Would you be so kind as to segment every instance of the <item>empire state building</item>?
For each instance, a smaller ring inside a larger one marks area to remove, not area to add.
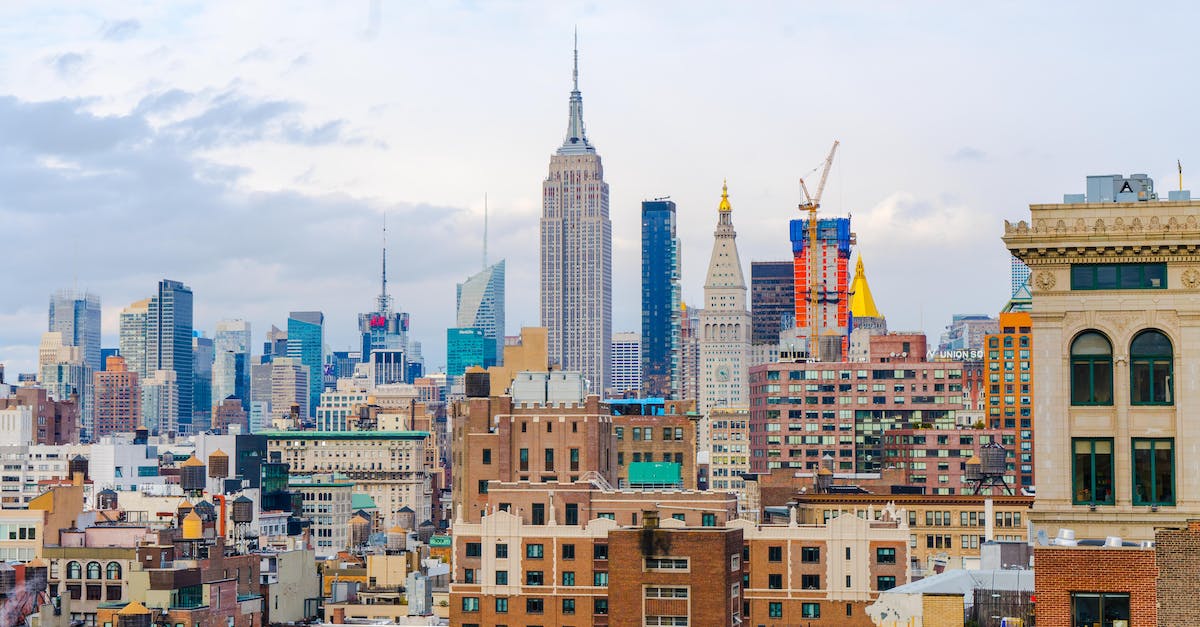
[[[550,160],[549,173],[543,184],[543,212],[540,228],[540,310],[542,325],[548,329],[549,355],[563,370],[578,371],[590,382],[590,392],[602,395],[610,383],[612,319],[612,229],[609,214],[609,189],[603,178],[602,160],[586,136],[582,111],[582,98],[578,83],[578,51],[576,47],[573,77],[574,85],[569,97],[569,120],[565,140]]]

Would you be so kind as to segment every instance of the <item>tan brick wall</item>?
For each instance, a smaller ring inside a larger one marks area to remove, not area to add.
[[[1187,529],[1161,529],[1156,532],[1155,554],[1158,567],[1158,576],[1156,588],[1159,603],[1158,624],[1162,626],[1185,625],[1200,625],[1200,560],[1195,559],[1200,553],[1200,521],[1189,519]]]
[[[964,623],[964,598],[959,595],[939,595],[927,594],[922,596],[923,627],[962,627]]]

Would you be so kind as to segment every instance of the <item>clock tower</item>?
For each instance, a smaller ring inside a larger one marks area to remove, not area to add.
[[[733,228],[727,186],[723,186],[713,247],[704,288],[704,306],[700,314],[700,409],[706,415],[712,407],[748,407],[749,399],[748,373],[750,353],[751,317],[747,307],[747,289],[736,244],[736,234]]]

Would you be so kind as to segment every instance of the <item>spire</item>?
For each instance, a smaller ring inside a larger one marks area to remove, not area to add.
[[[721,201],[719,205],[719,211],[727,212],[731,210],[731,205],[729,201],[728,196],[727,180],[723,180],[723,186],[722,190]]]
[[[387,266],[386,255],[387,251],[386,226],[386,212],[383,221],[383,237],[381,271],[381,293],[378,299],[378,312],[386,314],[390,312],[390,299],[387,293]]]
[[[485,196],[483,228],[483,249],[482,253],[483,257],[483,263],[482,268],[487,269],[487,261],[488,257],[487,252],[488,218],[488,213],[487,194],[485,191]]]
[[[595,153],[595,149],[590,144],[587,139],[583,120],[582,107],[582,99],[578,81],[578,37],[576,28],[575,37],[573,74],[573,88],[570,94],[569,103],[569,117],[568,130],[563,144],[558,151],[558,155]]]
[[[879,318],[883,317],[876,306],[865,276],[861,252],[860,251],[856,265],[855,275],[850,288],[851,295],[849,304],[852,315],[856,318]]]

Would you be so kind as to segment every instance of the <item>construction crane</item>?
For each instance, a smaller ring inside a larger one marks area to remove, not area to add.
[[[809,342],[808,351],[810,360],[816,360],[819,323],[818,321],[820,290],[818,286],[819,269],[819,258],[817,254],[817,212],[835,154],[840,142],[835,140],[828,155],[823,163],[823,169],[815,196],[810,194],[803,177],[800,178],[800,185],[804,198],[798,207],[800,211],[808,211],[808,263],[809,285],[808,304]]]

